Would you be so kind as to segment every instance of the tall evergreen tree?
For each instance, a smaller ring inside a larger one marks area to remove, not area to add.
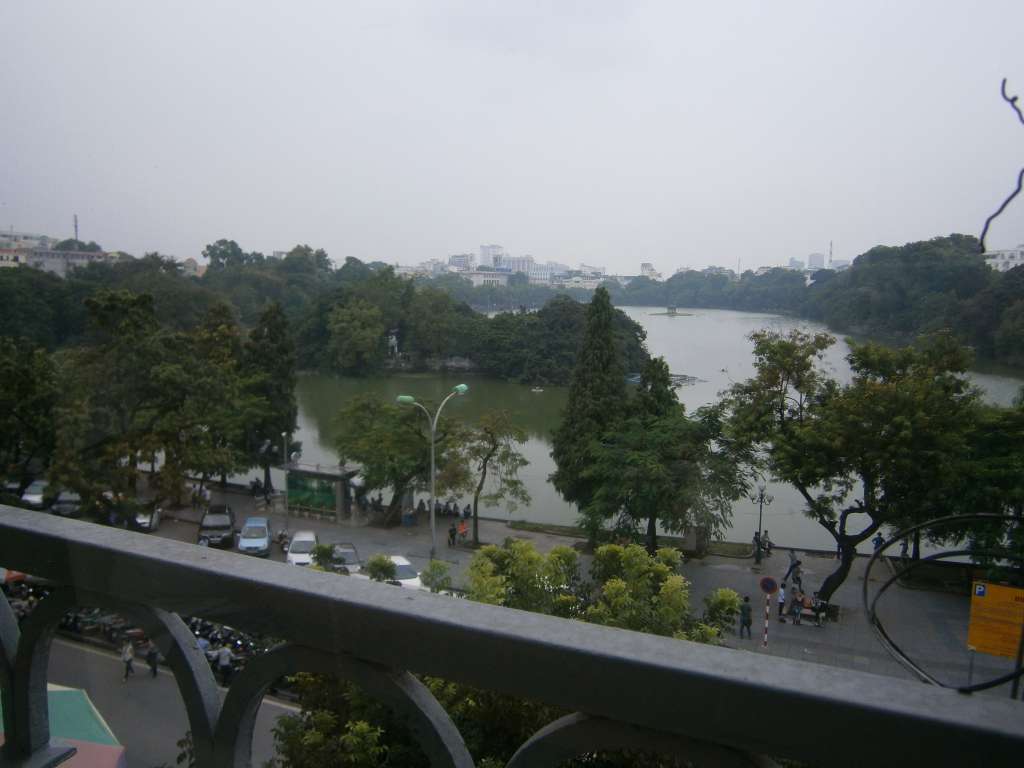
[[[561,423],[553,435],[551,455],[558,467],[549,479],[565,500],[578,504],[582,524],[588,529],[593,544],[602,523],[602,516],[590,509],[597,485],[593,477],[588,476],[587,469],[593,458],[593,447],[622,415],[627,399],[624,371],[620,351],[616,345],[613,327],[613,310],[607,289],[598,287],[588,309],[583,344],[573,372],[567,404]]]
[[[668,366],[661,357],[645,364],[636,393],[630,400],[627,413],[594,447],[592,462],[586,471],[597,486],[591,506],[592,513],[607,519],[618,515],[630,528],[645,525],[648,552],[653,555],[657,550],[658,525],[670,532],[681,533],[692,527],[698,529],[701,542],[725,530],[731,515],[731,503],[747,492],[741,463],[743,456],[722,433],[720,413],[716,407],[705,407],[688,417],[674,390]]]
[[[296,349],[287,318],[280,304],[274,301],[261,312],[257,325],[250,331],[244,350],[245,371],[251,382],[251,394],[261,397],[269,404],[262,418],[250,425],[247,436],[248,450],[253,464],[264,467],[264,485],[271,488],[270,473],[272,450],[281,444],[281,433],[292,434],[296,430],[297,406],[295,397],[296,377]]]

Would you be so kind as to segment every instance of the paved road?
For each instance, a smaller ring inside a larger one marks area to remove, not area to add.
[[[136,664],[136,675],[125,683],[121,683],[122,663],[113,653],[58,638],[54,642],[49,669],[49,682],[85,690],[120,742],[126,747],[129,768],[151,768],[165,764],[174,766],[179,751],[175,743],[188,729],[186,714],[174,680],[169,670],[161,668],[156,679],[151,678],[148,668],[139,659]],[[264,702],[258,715],[253,744],[253,765],[260,765],[273,756],[273,740],[271,730],[278,716],[295,711],[292,706],[267,698]]]

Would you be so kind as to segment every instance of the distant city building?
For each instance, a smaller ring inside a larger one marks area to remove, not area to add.
[[[594,275],[604,275],[606,271],[605,267],[592,266],[581,263],[579,267],[579,271],[583,273]]]
[[[578,288],[588,290],[594,290],[604,281],[604,277],[593,273],[587,274],[573,274],[556,277],[552,279],[552,284],[559,287],[570,288]]]
[[[549,284],[552,277],[552,270],[550,263],[544,264],[532,263],[529,267],[527,274],[532,284]]]
[[[824,254],[820,253],[812,253],[807,258],[807,269],[821,269],[825,267],[825,262],[826,258]]]
[[[831,269],[838,271],[842,271],[849,268],[851,266],[851,262],[849,260],[841,259],[833,259],[830,264]]]
[[[475,269],[476,265],[476,255],[471,253],[466,253],[462,254],[455,254],[448,257],[448,265],[458,270],[462,270],[466,271]]]
[[[641,276],[646,277],[652,280],[660,281],[662,278],[662,274],[655,269],[652,263],[641,263],[641,268],[640,272]]]
[[[567,274],[572,268],[568,265],[548,260],[547,265],[550,269],[552,276]]]
[[[421,265],[414,266],[408,265],[402,265],[394,264],[394,271],[396,276],[410,278],[418,276],[429,276],[430,272],[429,268],[426,268]]]
[[[501,245],[490,244],[490,245],[480,245],[480,266],[497,266],[494,259],[497,258],[499,262],[504,255],[504,249]]]
[[[678,275],[679,274],[688,272],[695,271],[692,267],[686,266],[681,266],[675,270],[674,274]]]
[[[507,272],[529,274],[531,269],[534,265],[534,261],[533,257],[528,255],[522,256],[513,256],[506,254],[495,256],[493,267]]]
[[[26,263],[27,251],[19,249],[3,248],[0,251],[0,268],[7,267],[16,267],[21,266]]]
[[[0,249],[7,250],[26,250],[37,249],[48,250],[54,247],[60,240],[44,235],[9,230],[5,232],[0,232]]]
[[[778,267],[763,266],[758,268],[754,271],[755,276],[762,276],[770,272]]]
[[[475,287],[487,286],[492,287],[502,287],[507,286],[509,277],[509,272],[483,271],[472,271],[470,272],[461,273],[461,276],[469,279]]]
[[[790,258],[788,264],[788,269],[799,271],[803,271],[805,267],[805,263],[801,260],[796,258]]]
[[[194,258],[188,257],[182,263],[182,275],[189,277],[198,277],[205,273],[205,265],[201,266],[198,263]]]
[[[1020,244],[1015,249],[988,251],[985,255],[985,263],[996,271],[1004,272],[1019,266],[1024,265],[1024,244]]]
[[[74,269],[91,263],[116,261],[117,257],[104,252],[68,251],[57,251],[38,249],[25,251],[26,258],[24,263],[28,266],[52,273],[62,278]]]

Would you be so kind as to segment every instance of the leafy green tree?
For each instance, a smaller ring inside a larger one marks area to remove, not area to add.
[[[371,580],[382,582],[391,581],[395,579],[397,571],[396,565],[388,556],[381,554],[375,554],[368,559],[363,569],[367,574]]]
[[[478,509],[481,497],[487,505],[495,505],[505,501],[512,510],[517,503],[529,504],[530,496],[517,472],[528,463],[516,447],[526,441],[525,432],[513,423],[511,415],[504,411],[483,413],[476,426],[470,429],[465,438],[463,449],[474,473],[472,517],[472,534],[474,545],[479,545]],[[492,483],[487,485],[489,475]]]
[[[598,488],[592,474],[587,471],[593,460],[593,447],[621,417],[626,400],[625,375],[619,350],[614,339],[612,309],[608,292],[598,287],[587,313],[586,328],[581,350],[574,367],[564,416],[552,438],[552,455],[557,468],[550,478],[555,487],[567,501],[578,504],[583,524],[589,531],[591,542],[595,542],[603,519],[601,512],[590,509]]]
[[[102,247],[94,241],[85,242],[71,238],[63,240],[57,243],[52,250],[59,251],[102,252]]]
[[[151,455],[155,448],[152,437],[155,428],[164,416],[177,410],[184,394],[177,386],[182,381],[181,360],[167,362],[181,341],[161,332],[150,296],[119,291],[101,291],[87,301],[95,344],[67,352],[67,389],[57,414],[58,431],[53,479],[79,491],[86,498],[99,499],[106,490],[129,498],[134,495],[137,465],[141,455]]]
[[[623,514],[630,528],[645,522],[647,549],[653,555],[657,549],[658,525],[675,534],[694,526],[702,531],[702,540],[722,531],[731,518],[731,503],[746,491],[741,461],[742,453],[733,451],[721,428],[720,414],[716,408],[703,408],[692,418],[687,417],[683,405],[678,402],[667,365],[661,357],[648,362],[643,371],[637,391],[630,400],[625,418],[613,426],[591,450],[592,464],[583,471],[592,481],[595,489],[591,510],[605,520]]]
[[[339,304],[330,312],[328,323],[330,334],[329,356],[333,367],[345,374],[364,375],[377,371],[384,358],[385,334],[387,330],[382,313],[374,306],[361,298],[354,298],[343,304]]]
[[[340,432],[336,445],[340,461],[355,461],[362,465],[367,490],[391,488],[392,497],[387,510],[386,521],[398,520],[402,499],[410,487],[429,485],[430,453],[430,436],[420,410],[383,402],[376,397],[364,395],[355,398],[339,413],[338,422]],[[438,426],[435,454],[438,473],[437,490],[440,495],[452,488],[463,487],[467,481],[464,455],[461,449],[463,442],[463,429],[456,423],[443,418]]]
[[[58,400],[58,376],[55,361],[45,350],[36,348],[26,340],[16,341],[0,335],[0,381],[5,382],[0,389],[0,466],[5,477],[17,479],[19,495],[33,479],[33,475],[48,467],[55,451],[56,431],[54,413]]]
[[[297,379],[295,343],[287,316],[278,302],[272,302],[263,309],[256,325],[249,333],[243,348],[243,370],[247,396],[262,399],[263,410],[247,420],[244,439],[250,465],[262,466],[264,470],[264,487],[272,488],[270,472],[272,454],[271,447],[277,447],[281,433],[294,434],[296,427],[298,410],[295,393]]]
[[[208,268],[215,271],[240,267],[245,263],[246,259],[244,252],[235,240],[220,239],[204,248],[202,254],[208,260]]]
[[[310,552],[314,565],[321,570],[329,570],[333,559],[334,547],[329,544],[316,544]]]
[[[446,562],[439,560],[431,560],[420,573],[420,579],[423,585],[427,587],[432,593],[439,593],[449,591],[452,587],[452,580],[449,571],[449,567]]]
[[[678,572],[680,554],[664,548],[651,557],[642,547],[609,545],[597,549],[590,583],[581,578],[579,555],[569,547],[557,547],[542,556],[530,542],[508,538],[502,546],[487,545],[476,552],[470,567],[468,598],[489,603],[710,643],[718,642],[723,630],[731,629],[740,598],[731,590],[718,590],[707,598],[703,617],[696,617],[689,609],[689,586]],[[388,709],[368,699],[357,687],[325,677],[304,674],[291,678],[300,698],[301,714],[280,718],[274,739],[283,765],[320,765],[317,754],[304,748],[331,748],[353,723],[364,722],[382,732],[376,745],[388,747],[381,764],[417,767],[428,764],[408,732]],[[541,703],[428,677],[422,680],[453,720],[478,765],[502,766],[532,734],[567,712]],[[667,765],[660,757],[628,754],[589,756],[570,765],[641,766],[645,768]]]
[[[834,340],[826,334],[810,335],[797,330],[785,335],[764,331],[753,334],[756,375],[730,389],[733,435],[760,450],[764,467],[775,477],[793,486],[805,500],[805,514],[831,533],[841,556],[839,566],[823,583],[819,593],[827,601],[848,575],[858,546],[884,525],[900,525],[956,512],[962,507],[955,491],[965,471],[963,457],[976,417],[977,392],[969,387],[964,375],[969,357],[948,335],[929,338],[920,348],[890,349],[873,344],[853,345],[848,359],[854,376],[846,386],[827,377],[816,363]]]
[[[739,614],[741,601],[738,593],[728,588],[717,588],[704,597],[705,610],[702,621],[704,625],[714,628],[719,636],[727,634],[736,627],[736,621]]]
[[[326,252],[322,249],[314,249],[308,245],[297,245],[288,252],[280,266],[284,271],[322,273],[329,273],[332,269],[332,264]]]
[[[388,747],[380,743],[385,733],[384,729],[372,726],[364,720],[351,720],[341,723],[335,713],[324,709],[302,714],[301,718],[281,717],[273,729],[277,747],[277,758],[274,763],[281,768],[374,768],[394,764],[388,761]]]

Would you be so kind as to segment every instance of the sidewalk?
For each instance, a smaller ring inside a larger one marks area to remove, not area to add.
[[[760,578],[768,575],[780,582],[789,564],[786,550],[776,549],[774,556],[765,559],[759,568],[750,560],[710,556],[700,560],[689,560],[682,571],[691,584],[691,605],[696,612],[702,607],[704,596],[718,587],[729,587],[750,598],[754,608],[753,639],[740,639],[735,633],[726,639],[725,645],[769,656],[779,656],[907,679],[917,679],[886,652],[866,620],[861,593],[868,558],[858,557],[850,574],[831,601],[841,609],[839,621],[818,627],[808,621],[798,625],[778,622],[775,596],[770,597],[771,616],[768,625],[768,647],[763,646],[764,618],[764,596],[759,587]],[[947,684],[967,684],[971,660],[966,644],[970,604],[967,596],[903,588],[897,584],[889,588],[878,603],[878,615],[890,637],[918,664]],[[839,563],[831,557],[801,552],[804,586],[809,592],[817,588]],[[974,660],[973,681],[977,683],[1013,671],[1013,660],[978,654]],[[880,563],[872,570],[868,593],[872,596],[892,573]],[[1010,689],[1008,684],[985,693],[1007,697]]]
[[[770,576],[780,582],[788,567],[787,549],[778,549],[758,567],[749,559],[713,556],[685,561],[681,572],[690,582],[692,611],[701,613],[704,597],[713,590],[725,586],[750,597],[754,607],[753,639],[726,636],[724,645],[772,657],[784,657],[907,679],[917,679],[886,652],[868,624],[862,603],[861,588],[868,558],[858,557],[846,581],[833,596],[832,603],[840,607],[840,621],[817,627],[808,621],[800,625],[778,622],[775,598],[771,598],[767,648],[763,646],[764,618],[764,597],[759,588],[760,578]],[[965,596],[909,589],[894,584],[879,601],[879,615],[892,639],[926,670],[949,684],[967,684],[971,659],[966,647],[970,600]],[[420,570],[429,561],[431,541],[430,524],[390,528],[330,522],[269,513],[272,530],[314,530],[322,542],[353,542],[364,560],[374,554],[403,555]],[[508,537],[532,541],[540,553],[558,546],[570,546],[577,540],[557,535],[510,529],[504,521],[480,520],[480,541],[499,545]],[[462,587],[474,550],[467,547],[447,547],[447,530],[453,518],[439,517],[437,521],[437,557],[449,564],[454,584]],[[801,552],[804,588],[813,592],[836,566],[838,561],[820,553]],[[228,503],[241,523],[250,515],[259,514],[251,494],[213,488],[213,503]],[[973,682],[979,682],[1012,671],[1013,660],[979,655],[974,659]],[[871,574],[871,595],[889,575],[891,571],[878,564]],[[199,515],[190,509],[166,510],[166,515],[197,524]],[[1008,684],[985,694],[1009,696]],[[588,558],[583,558],[583,573],[589,570]]]

